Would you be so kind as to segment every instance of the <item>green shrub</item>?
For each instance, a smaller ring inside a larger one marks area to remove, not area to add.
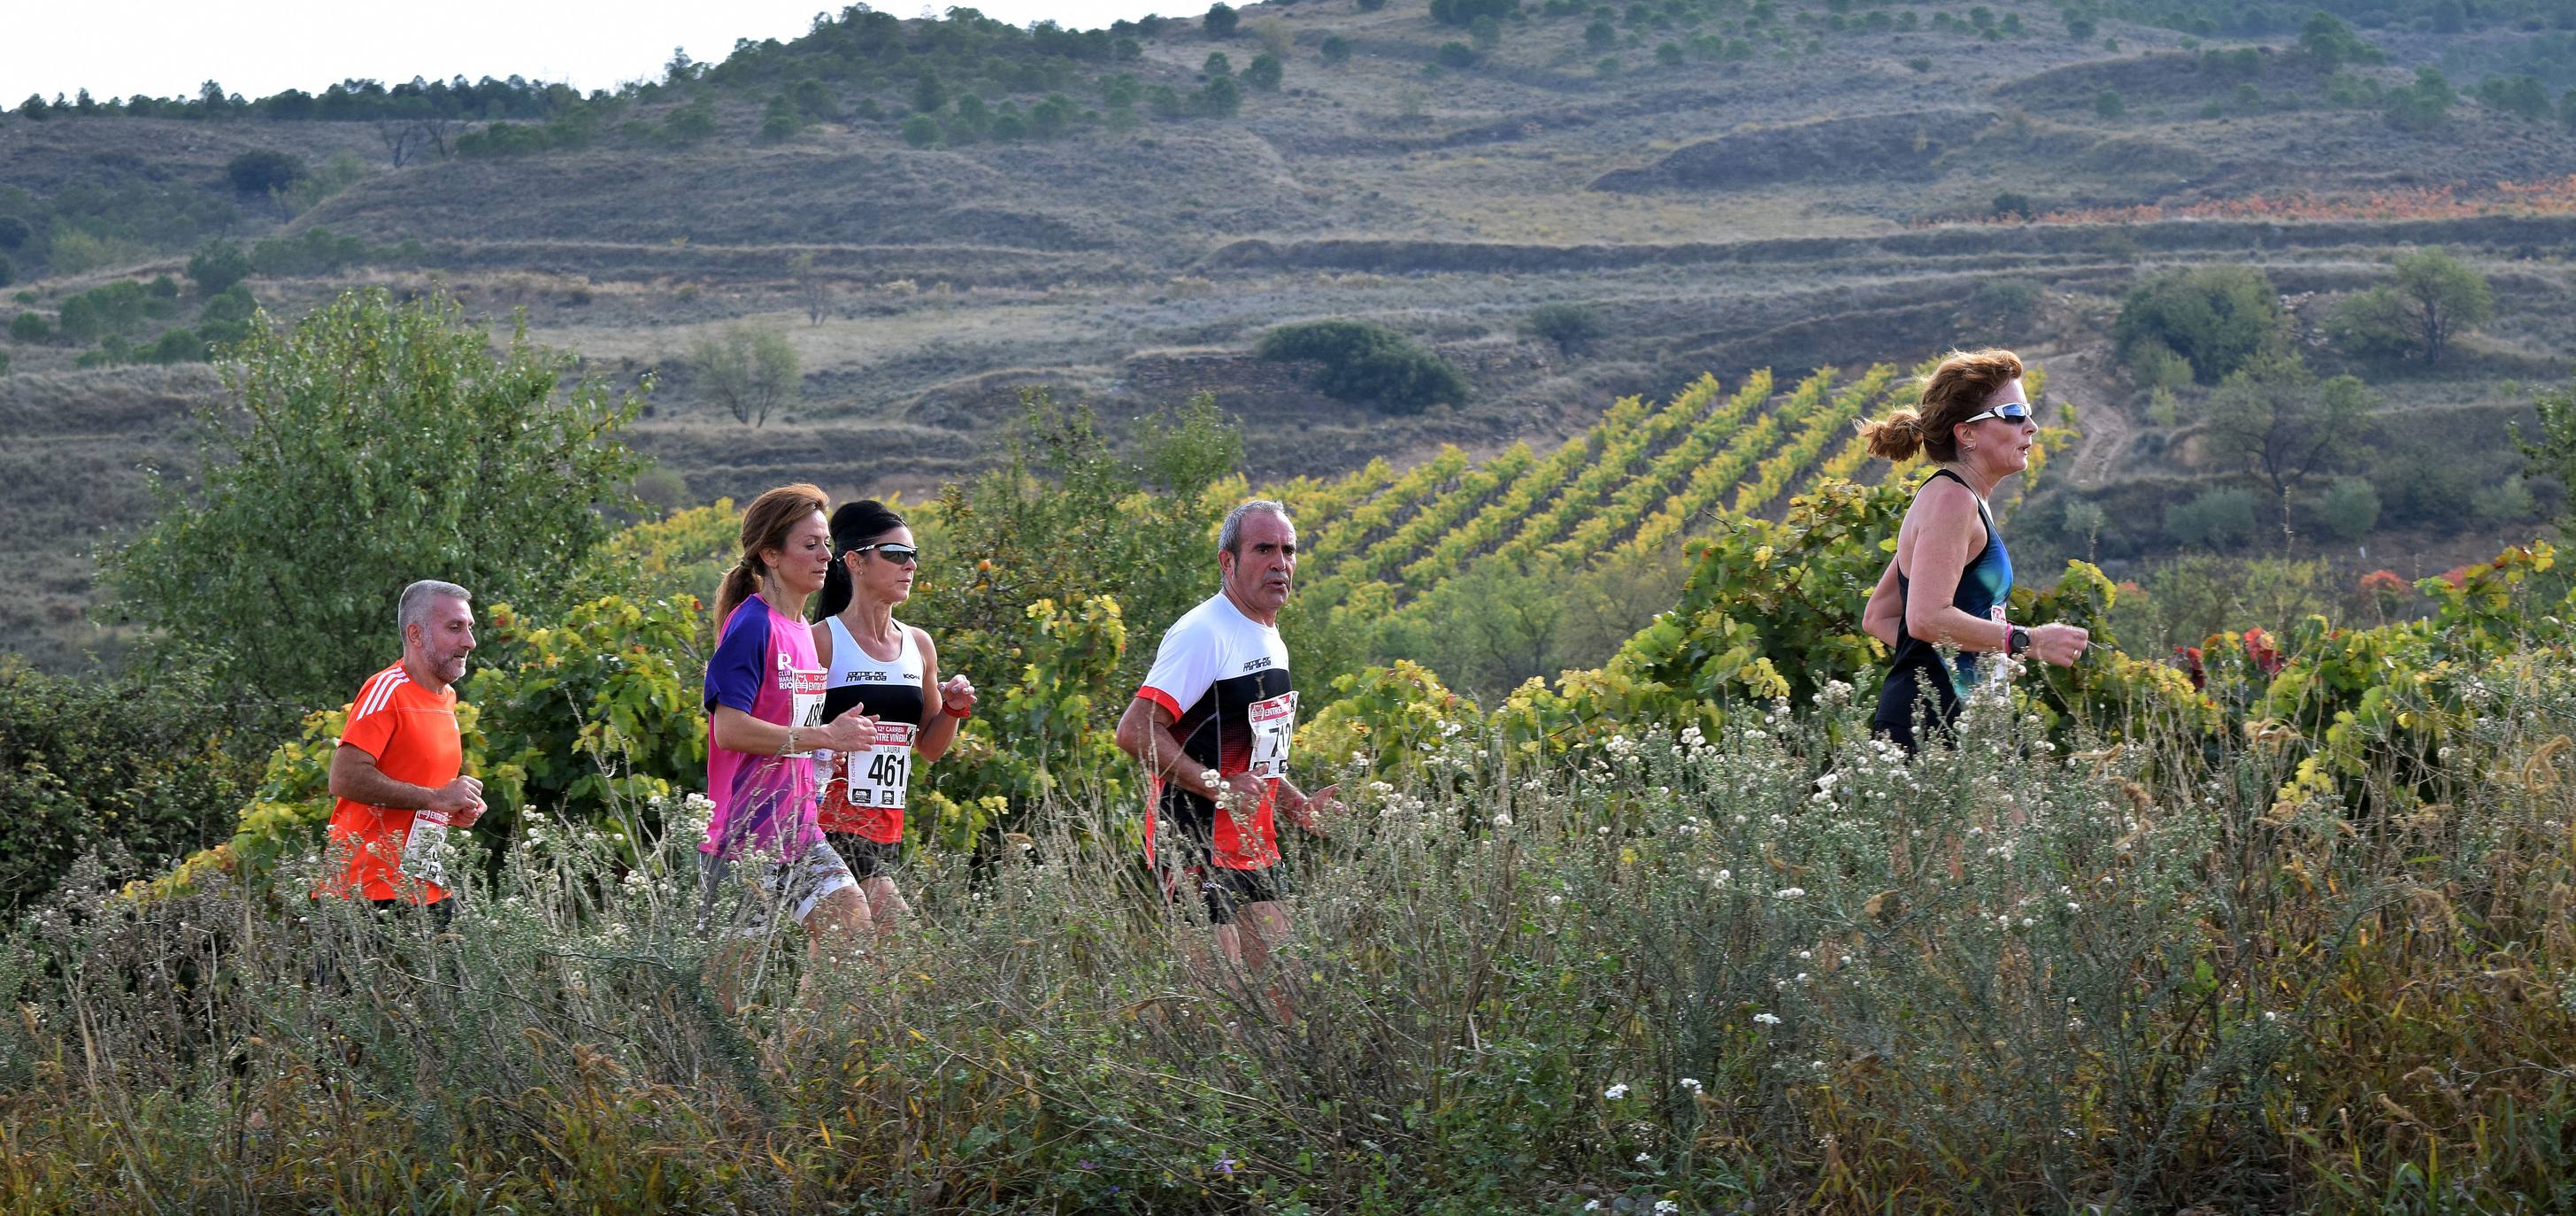
[[[12,319],[8,332],[13,341],[24,344],[37,344],[49,341],[53,335],[52,327],[40,313],[22,311]]]
[[[1477,60],[1475,53],[1467,43],[1455,41],[1441,43],[1437,49],[1433,62],[1444,68],[1462,70],[1473,66]]]
[[[2126,359],[2126,368],[2133,383],[2142,388],[2165,393],[2194,383],[2193,369],[2189,361],[2159,340],[2142,340],[2131,347]]]
[[[2381,511],[2381,503],[2375,487],[2366,479],[2359,477],[2342,477],[2330,484],[2320,503],[2320,511],[2328,531],[2339,540],[2354,542],[2366,537],[2377,525]]]
[[[716,122],[712,99],[701,97],[690,104],[674,109],[665,116],[661,129],[661,139],[674,146],[690,146],[715,134]]]
[[[238,283],[209,299],[201,311],[196,328],[198,335],[210,346],[223,346],[238,342],[247,336],[257,310],[257,304],[246,285]]]
[[[2384,115],[2390,125],[2409,130],[2426,130],[2440,126],[2445,121],[2449,109],[2456,99],[2456,94],[2440,71],[2431,67],[2418,68],[2415,82],[2408,86],[2390,90],[2385,94]]]
[[[2113,331],[2124,361],[2134,365],[2148,342],[2159,342],[2188,361],[2196,381],[2213,385],[2283,333],[2286,318],[2273,285],[2260,270],[2238,264],[2194,267],[2158,276],[2134,288],[2124,297]]]
[[[1434,20],[1443,24],[1459,27],[1471,26],[1477,19],[1489,17],[1498,21],[1519,13],[1519,0],[1432,0],[1429,11]]]
[[[2012,278],[1992,278],[1982,281],[1969,298],[1966,310],[1969,316],[1991,323],[2009,325],[2023,322],[2038,309],[2044,293],[2040,285],[2032,280]]]
[[[2253,538],[2258,526],[2255,499],[2251,490],[2230,487],[2205,491],[2186,502],[2168,507],[2165,516],[2165,530],[2174,541],[2187,546],[2204,546],[2214,551],[2229,550]]]
[[[2121,94],[2115,90],[2106,88],[2097,92],[2093,105],[2094,112],[2099,117],[2106,120],[2115,120],[2125,116],[2125,102]]]
[[[1326,320],[1278,326],[1265,333],[1256,345],[1255,355],[1268,360],[1320,363],[1313,387],[1336,399],[1372,403],[1387,413],[1414,414],[1432,404],[1465,402],[1469,390],[1463,377],[1438,355],[1385,326],[1366,321]]]
[[[1222,0],[1218,0],[1207,10],[1202,23],[1204,31],[1209,38],[1231,37],[1239,27],[1240,17],[1236,9]]]
[[[941,134],[940,126],[936,119],[927,114],[915,113],[907,117],[901,125],[900,130],[902,137],[909,146],[916,148],[927,148],[938,142]]]
[[[231,754],[243,716],[234,695],[192,662],[142,665],[123,677],[62,677],[36,671],[14,656],[0,656],[0,826],[0,913],[14,914],[45,896],[81,856],[96,850],[109,854],[107,875],[114,880],[147,876],[198,849],[230,837],[234,812],[257,779],[258,764]]]
[[[15,251],[24,247],[33,236],[33,229],[26,221],[16,216],[0,215],[0,251]]]
[[[2529,520],[2538,514],[2536,498],[2522,474],[2513,474],[2498,482],[2480,489],[2472,499],[2472,514],[2480,522],[2492,525],[2509,524]]]
[[[1235,79],[1229,76],[1217,76],[1189,96],[1189,111],[1197,116],[1219,118],[1231,117],[1239,112],[1241,101],[1241,90]]]
[[[1319,46],[1319,53],[1326,64],[1339,66],[1348,62],[1352,54],[1352,45],[1348,38],[1336,33],[1327,36]]]
[[[351,266],[363,264],[370,259],[370,252],[362,240],[333,233],[329,229],[316,227],[295,236],[262,239],[251,247],[247,258],[255,273],[270,278],[308,277],[334,274]]]
[[[1523,332],[1555,344],[1562,353],[1569,355],[1578,353],[1603,336],[1606,330],[1597,310],[1588,305],[1574,302],[1557,302],[1540,306],[1532,311],[1523,322]]]
[[[1281,86],[1284,76],[1284,65],[1277,54],[1265,52],[1255,56],[1243,73],[1242,80],[1253,88],[1273,92]]]
[[[238,194],[263,195],[286,190],[308,174],[307,165],[301,157],[283,151],[263,149],[241,153],[226,163],[225,178]]]

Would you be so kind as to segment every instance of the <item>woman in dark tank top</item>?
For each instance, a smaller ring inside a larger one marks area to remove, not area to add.
[[[1863,610],[1863,629],[1891,647],[1891,668],[1872,725],[1911,753],[1918,749],[1917,714],[1946,733],[1970,687],[1987,672],[1984,655],[2031,656],[2059,665],[2072,664],[2090,642],[2087,630],[2061,623],[2018,628],[2004,615],[2013,575],[2009,556],[1987,503],[2000,481],[2026,468],[2037,430],[2022,382],[2023,364],[2011,351],[1991,349],[1951,354],[1927,378],[1918,405],[1863,427],[1873,455],[1900,462],[1922,452],[1937,466],[1919,487],[1900,529],[1897,549]],[[1941,646],[1957,648],[1955,660],[1943,662]]]
[[[872,721],[873,744],[837,756],[820,788],[817,822],[853,869],[863,897],[860,924],[883,933],[910,911],[894,880],[901,849],[914,760],[933,763],[949,749],[976,702],[974,687],[962,674],[940,680],[936,647],[928,633],[894,619],[894,609],[909,599],[921,557],[903,516],[875,499],[843,504],[829,521],[833,557],[812,627],[816,656],[826,670],[822,717],[827,724],[852,714]]]

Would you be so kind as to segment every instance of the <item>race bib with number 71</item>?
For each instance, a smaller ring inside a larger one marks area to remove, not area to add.
[[[1249,771],[1253,776],[1266,779],[1284,777],[1295,725],[1296,693],[1292,691],[1254,704],[1249,709],[1249,721],[1252,737],[1252,750]]]

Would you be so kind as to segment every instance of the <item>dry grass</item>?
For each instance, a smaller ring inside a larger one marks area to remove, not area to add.
[[[0,942],[1,1195],[30,1213],[134,1201],[199,1210],[801,1210],[861,1203],[910,1210],[1486,1212],[1672,1202],[1678,1210],[2005,1210],[2552,1210],[2573,1199],[2568,1045],[2576,1040],[2576,946],[2564,893],[2576,875],[2576,774],[2565,737],[2576,685],[2533,664],[2502,664],[2465,757],[2382,815],[2271,798],[2294,755],[2258,740],[2210,754],[2143,741],[2068,755],[2004,718],[1972,719],[1962,752],[1914,767],[1854,739],[1848,689],[1829,689],[1811,713],[1750,714],[1714,746],[1653,731],[1538,767],[1507,763],[1472,731],[1397,760],[1392,784],[1353,769],[1354,813],[1291,870],[1298,927],[1274,976],[1302,1015],[1281,1025],[1241,981],[1185,962],[1204,924],[1144,896],[1117,829],[1124,810],[1075,793],[982,861],[925,855],[903,877],[921,913],[900,935],[826,971],[827,1014],[785,1011],[804,951],[777,940],[737,1017],[708,994],[686,809],[649,806],[610,826],[530,832],[445,932],[415,920],[380,925],[297,893],[216,890],[128,911],[80,888]]]

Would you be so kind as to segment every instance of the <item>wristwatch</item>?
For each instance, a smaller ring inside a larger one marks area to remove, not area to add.
[[[2027,630],[2014,626],[2008,626],[2008,632],[2006,652],[2008,657],[2018,657],[2028,651],[2032,644],[2032,637]]]

